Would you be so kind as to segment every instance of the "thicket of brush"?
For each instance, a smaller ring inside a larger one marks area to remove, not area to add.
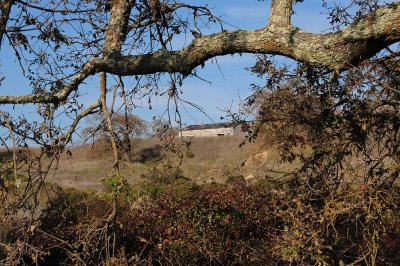
[[[292,185],[284,190],[266,182],[250,185],[239,179],[230,184],[195,185],[171,175],[168,182],[160,183],[150,179],[135,187],[118,194],[117,213],[114,220],[108,220],[112,207],[112,198],[106,194],[83,193],[78,191],[57,189],[46,208],[41,211],[36,223],[32,224],[30,219],[25,219],[19,214],[2,216],[0,223],[1,231],[0,259],[4,264],[51,265],[151,265],[236,265],[317,264],[322,265],[355,264],[396,265],[400,259],[400,189],[377,188],[373,185],[344,190],[322,198],[315,195],[300,185]]]

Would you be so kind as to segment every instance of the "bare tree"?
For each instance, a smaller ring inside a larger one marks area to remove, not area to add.
[[[125,155],[127,160],[130,161],[132,156],[132,145],[131,141],[135,138],[144,136],[147,132],[147,124],[145,121],[134,115],[125,115],[118,113],[114,113],[112,116],[113,132],[114,130],[118,145],[121,155]],[[94,142],[102,142],[109,143],[110,137],[107,125],[102,117],[98,114],[92,117],[89,121],[88,127],[84,128],[82,132],[82,136],[86,142],[86,140],[91,140]]]

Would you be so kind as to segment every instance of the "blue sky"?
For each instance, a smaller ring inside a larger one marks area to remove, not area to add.
[[[230,106],[234,110],[238,110],[239,102],[251,94],[250,83],[262,83],[256,77],[244,69],[253,65],[255,60],[253,55],[231,55],[216,58],[207,62],[204,68],[198,68],[197,73],[200,77],[211,82],[206,82],[196,78],[189,78],[184,81],[182,98],[203,107],[204,111],[210,116],[212,120],[197,110],[189,106],[180,109],[184,124],[208,123],[213,121],[218,122],[220,117],[226,115],[222,110]],[[213,8],[216,15],[220,15],[226,22],[234,26],[226,26],[231,30],[237,28],[250,30],[265,27],[268,17],[270,1],[244,0],[207,1],[191,0],[186,2],[199,5],[204,3]],[[328,32],[330,26],[322,4],[322,0],[305,0],[304,3],[295,5],[295,14],[292,19],[293,25],[314,33]],[[1,70],[0,74],[6,77],[0,88],[0,93],[17,95],[31,92],[27,80],[23,77],[12,50],[4,42],[1,52]],[[154,116],[161,115],[166,108],[167,97],[152,98],[152,110],[148,109],[146,103],[140,108],[135,109],[134,113],[149,121]],[[82,86],[81,90],[87,93],[84,104],[89,105],[98,97],[97,78],[93,77],[87,81],[87,85]],[[35,120],[35,108],[31,105],[25,106],[2,106],[1,109],[16,114],[21,112]],[[184,45],[183,40],[175,42],[177,46]],[[214,27],[209,29],[209,33],[214,32],[218,29]],[[349,1],[340,1],[344,3]]]
[[[252,66],[255,61],[254,55],[243,54],[245,55],[232,55],[219,57],[215,60],[210,60],[203,69],[197,68],[197,74],[202,78],[212,83],[205,82],[195,78],[189,78],[184,82],[182,98],[195,103],[203,107],[205,112],[216,122],[220,121],[220,117],[226,115],[222,110],[228,108],[237,111],[239,107],[240,99],[244,99],[251,94],[250,85],[252,83],[263,82],[244,69]],[[247,1],[233,0],[231,1],[201,1],[207,2],[210,7],[214,7],[216,14],[222,15],[223,20],[237,28],[253,30],[264,27],[267,21],[268,17],[270,1]],[[325,14],[320,14],[323,12],[322,1],[318,0],[309,0],[302,4],[295,5],[295,14],[293,18],[293,24],[307,31],[318,33],[325,31],[329,29],[329,24]],[[199,111],[191,107],[187,106],[187,111],[182,109],[183,122],[187,124],[208,123],[213,122]],[[147,119],[149,119],[165,110],[166,102],[165,98],[153,100],[153,110],[138,110],[139,114]],[[228,27],[228,29],[234,29],[234,27]],[[209,31],[213,32],[214,28]],[[199,3],[199,1],[193,1]]]

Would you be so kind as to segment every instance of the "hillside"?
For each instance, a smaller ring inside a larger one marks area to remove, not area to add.
[[[198,183],[207,183],[214,182],[223,183],[228,178],[234,176],[243,176],[249,179],[262,178],[269,174],[267,170],[278,171],[294,167],[280,163],[276,147],[260,148],[259,144],[250,143],[240,146],[244,139],[238,136],[227,136],[215,138],[197,138],[191,139],[189,148],[180,140],[175,141],[174,146],[179,152],[175,154],[163,147],[159,140],[154,138],[140,139],[133,140],[133,156],[134,162],[124,164],[122,172],[130,184],[134,184],[155,168],[160,169],[167,166],[172,167],[179,167],[182,176]],[[112,153],[104,145],[96,144],[94,145],[83,145],[71,149],[72,156],[64,154],[59,161],[58,169],[51,174],[47,181],[54,182],[64,187],[74,187],[82,190],[86,189],[103,190],[103,180],[112,173]],[[183,156],[181,165],[179,155]]]

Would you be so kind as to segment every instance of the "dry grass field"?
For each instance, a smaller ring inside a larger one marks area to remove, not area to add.
[[[227,136],[215,138],[194,138],[189,140],[191,144],[189,149],[186,149],[181,140],[176,140],[176,145],[183,156],[181,164],[178,154],[170,152],[163,148],[159,140],[155,138],[137,139],[133,141],[133,162],[123,164],[122,173],[129,183],[133,184],[141,180],[144,175],[155,168],[160,168],[167,163],[180,169],[184,177],[199,183],[217,182],[221,183],[231,176],[242,176],[248,179],[264,178],[269,172],[267,170],[281,171],[294,166],[280,163],[276,147],[263,147],[258,143],[250,143],[240,146],[244,139],[238,136]],[[98,190],[104,190],[103,180],[112,174],[112,152],[100,145],[83,145],[71,149],[72,155],[63,154],[56,170],[52,172],[47,181],[56,183],[64,187],[71,187],[83,190],[89,189]]]

